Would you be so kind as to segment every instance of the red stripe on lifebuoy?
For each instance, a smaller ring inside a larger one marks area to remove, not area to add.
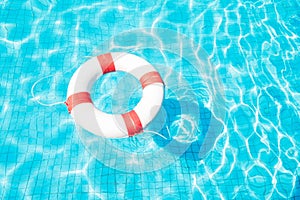
[[[81,93],[77,93],[70,95],[72,96],[69,96],[65,103],[68,108],[69,113],[71,113],[72,109],[77,105],[78,105],[82,103],[92,103],[91,96],[90,98],[90,93],[86,92],[79,92]]]
[[[144,88],[149,85],[155,83],[163,83],[163,82],[159,73],[154,71],[150,72],[149,72],[145,74],[140,78],[140,82],[142,86],[142,88]]]
[[[115,71],[115,67],[111,53],[106,53],[108,54],[105,54],[97,56],[98,61],[102,69],[103,74]]]
[[[134,110],[131,111],[124,114],[122,114],[122,116],[124,120],[125,124],[127,128],[128,134],[128,136],[133,136],[141,132],[143,129],[141,122],[139,118],[139,117]]]

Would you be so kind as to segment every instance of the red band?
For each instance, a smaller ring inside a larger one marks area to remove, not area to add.
[[[155,83],[163,83],[162,79],[161,78],[159,73],[154,71],[150,72],[149,72],[145,74],[140,78],[140,82],[142,86],[142,88],[144,88],[149,85]]]
[[[69,113],[71,113],[72,109],[77,105],[83,103],[92,103],[91,96],[90,98],[90,93],[86,92],[79,92],[81,93],[76,93],[68,97],[68,98],[65,103],[68,108]]]
[[[124,114],[122,114],[123,119],[127,128],[128,134],[128,136],[133,136],[141,132],[143,129],[141,122],[139,118],[139,117],[134,110],[131,111]]]
[[[97,56],[98,61],[102,69],[103,74],[115,71],[115,68],[112,56],[110,53],[106,53],[108,54],[105,54]]]

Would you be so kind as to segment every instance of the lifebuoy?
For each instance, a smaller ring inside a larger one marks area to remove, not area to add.
[[[127,53],[114,52],[97,56],[92,58],[79,67],[72,77],[69,84],[68,88],[66,104],[69,112],[74,119],[76,124],[96,135],[111,138],[119,138],[131,136],[142,132],[149,122],[151,122],[158,112],[162,103],[164,92],[164,85],[160,75],[150,63],[143,59],[135,55]],[[110,114],[102,112],[95,107],[90,96],[90,91],[95,81],[102,75],[113,71],[123,71],[131,74],[139,80],[143,89],[143,94],[141,99],[134,109],[124,114]]]

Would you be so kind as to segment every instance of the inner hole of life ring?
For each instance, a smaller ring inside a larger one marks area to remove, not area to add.
[[[120,71],[112,72],[100,76],[93,86],[91,93],[91,96],[94,104],[97,108],[103,112],[110,114],[122,114],[127,112],[133,109],[137,105],[140,100],[142,96],[142,87],[138,79],[129,73]]]

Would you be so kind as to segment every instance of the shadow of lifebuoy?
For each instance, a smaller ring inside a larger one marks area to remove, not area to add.
[[[199,119],[198,130],[194,136],[194,139],[190,141],[189,146],[186,150],[187,143],[188,140],[180,141],[176,139],[176,135],[171,135],[171,131],[172,123],[177,122],[175,121],[179,119],[177,117],[182,115],[180,107],[181,106],[189,107],[189,110],[193,110],[192,108],[195,106],[193,102],[183,101],[180,102],[176,99],[164,99],[162,106],[166,111],[166,116],[165,125],[160,131],[161,135],[157,135],[153,136],[153,138],[156,144],[171,153],[186,158],[184,159],[197,160],[201,160],[203,156],[199,155],[202,144],[203,145],[213,146],[216,140],[209,140],[206,142],[210,142],[213,144],[203,144],[205,138],[212,119],[213,120],[217,120],[212,118],[212,114],[210,110],[203,106],[205,105],[199,103],[197,106],[199,107],[200,113]],[[182,148],[186,149],[183,154],[182,153]]]

